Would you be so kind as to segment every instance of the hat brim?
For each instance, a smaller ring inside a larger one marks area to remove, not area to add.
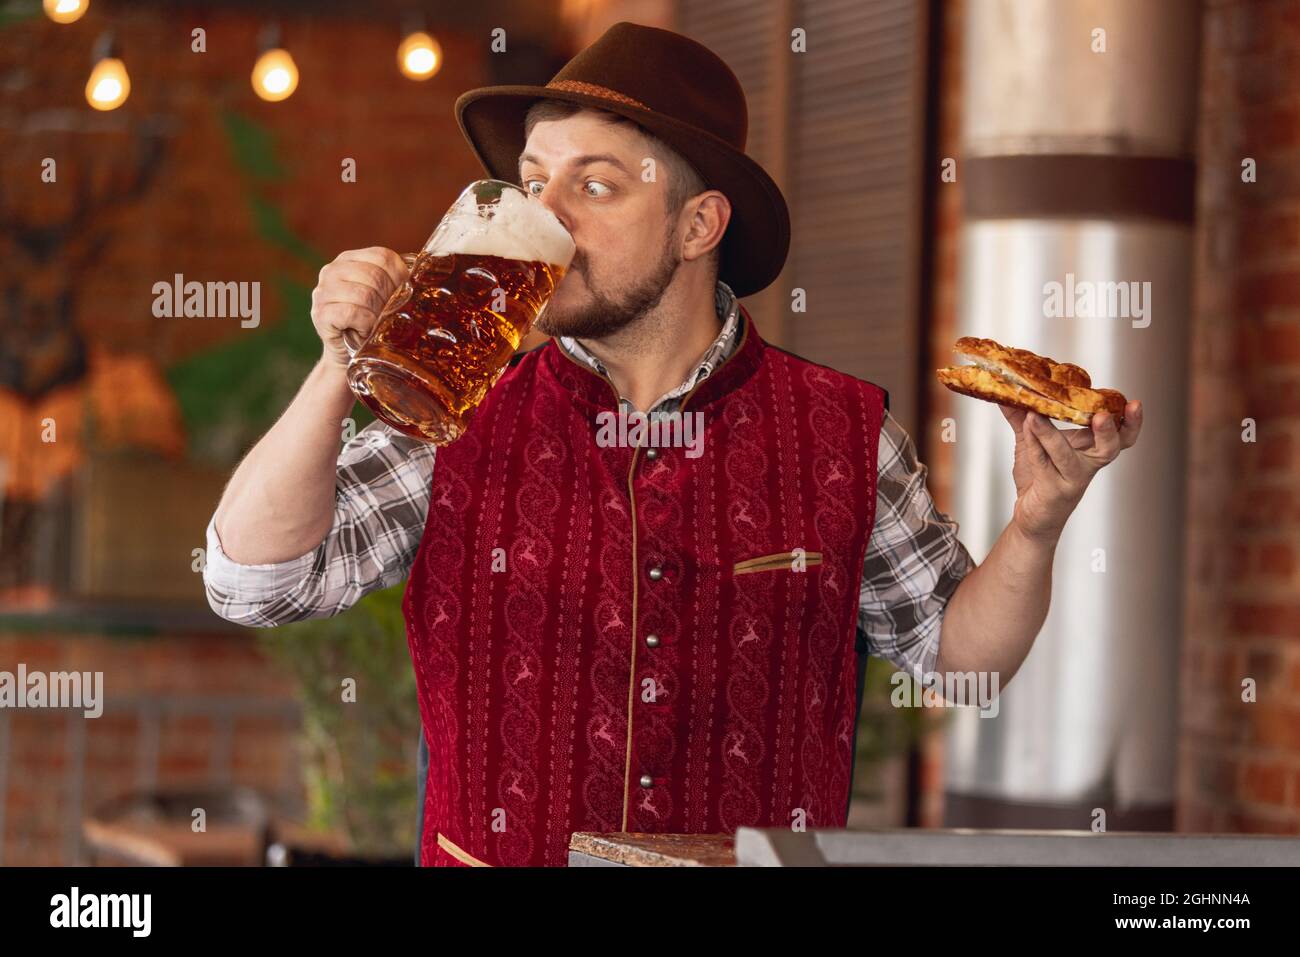
[[[790,239],[789,213],[780,189],[760,165],[715,135],[653,111],[592,95],[540,86],[510,85],[475,89],[462,94],[454,104],[458,126],[489,176],[518,184],[518,159],[525,146],[524,123],[527,108],[540,99],[563,101],[613,112],[633,120],[685,157],[698,171],[708,187],[722,191],[732,206],[731,220],[720,244],[719,278],[741,298],[769,286],[779,275],[788,254]]]

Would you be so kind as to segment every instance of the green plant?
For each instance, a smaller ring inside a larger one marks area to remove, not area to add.
[[[184,417],[191,458],[216,466],[233,466],[280,415],[321,353],[320,342],[309,319],[314,277],[327,260],[322,253],[291,229],[275,196],[286,178],[272,129],[231,109],[221,112],[222,125],[232,162],[243,183],[252,223],[269,256],[267,268],[275,294],[268,303],[268,321],[252,333],[243,330],[216,346],[175,363],[167,373]],[[358,431],[374,418],[364,406],[356,406],[350,414]]]
[[[370,594],[341,616],[298,622],[262,634],[261,641],[268,654],[288,668],[300,685],[304,714],[304,760],[311,827],[346,833],[358,855],[406,856],[414,845],[417,812],[416,765],[420,720],[417,703],[415,677],[408,650],[401,606],[403,585]],[[354,682],[356,700],[346,700],[346,682]]]
[[[870,800],[879,798],[880,771],[889,760],[908,751],[919,743],[923,737],[939,729],[948,716],[945,711],[933,712],[913,707],[898,708],[893,706],[890,699],[895,690],[894,678],[897,668],[888,661],[873,657],[868,663],[863,694],[863,703],[858,725],[855,758],[854,793]],[[912,700],[912,678],[904,676],[905,700]]]

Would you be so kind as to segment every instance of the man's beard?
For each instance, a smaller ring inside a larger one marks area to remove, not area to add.
[[[585,255],[576,251],[569,271],[581,271],[585,279],[590,300],[586,305],[564,313],[553,311],[549,304],[535,323],[535,328],[547,335],[600,340],[627,328],[657,306],[671,283],[682,261],[673,251],[674,245],[671,240],[665,244],[665,253],[647,276],[616,300],[595,288]]]

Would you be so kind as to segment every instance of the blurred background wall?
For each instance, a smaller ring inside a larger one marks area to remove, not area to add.
[[[85,721],[79,712],[0,710],[0,864],[84,861],[81,819],[118,795],[188,789],[218,794],[242,785],[294,806],[306,799],[299,749],[303,688],[259,649],[259,635],[228,626],[206,609],[200,575],[205,524],[232,466],[289,401],[320,349],[307,315],[318,268],[342,250],[372,245],[417,249],[461,186],[479,172],[451,116],[455,96],[473,86],[548,76],[567,59],[555,4],[444,5],[430,20],[445,58],[435,80],[414,83],[397,72],[396,48],[408,26],[403,4],[115,2],[105,0],[70,25],[53,24],[37,3],[6,3],[0,23],[0,322],[0,459],[5,476],[0,547],[0,670],[102,670],[107,691],[104,717]],[[238,319],[155,318],[153,284],[178,274],[191,281],[260,281],[262,322],[245,329]],[[265,28],[273,23],[297,62],[301,85],[290,99],[274,104],[255,96],[249,79]],[[130,73],[131,96],[111,113],[89,108],[84,92],[97,42],[110,32]],[[497,23],[510,24],[510,56],[490,58],[486,32]],[[345,157],[356,162],[355,183],[340,179]],[[44,159],[55,160],[55,183],[40,180]],[[195,28],[206,31],[206,52],[192,50]],[[413,752],[402,783],[414,784]]]
[[[104,671],[105,716],[86,721],[79,712],[0,710],[0,865],[90,861],[84,822],[116,797],[183,790],[217,796],[246,786],[292,817],[326,822],[354,838],[366,828],[337,811],[317,778],[311,731],[321,726],[320,685],[357,664],[318,652],[384,630],[390,608],[379,601],[323,631],[258,635],[225,626],[202,602],[201,534],[231,467],[290,399],[319,348],[306,315],[317,269],[346,247],[417,247],[462,185],[479,174],[451,116],[457,94],[485,83],[544,82],[578,49],[621,18],[677,29],[716,49],[743,80],[750,103],[750,153],[772,172],[790,201],[795,238],[783,277],[747,304],[770,341],[888,387],[894,412],[917,441],[937,503],[965,526],[954,443],[941,441],[944,419],[968,424],[997,411],[955,398],[932,380],[958,332],[964,197],[962,64],[972,19],[964,0],[669,0],[446,4],[302,2],[94,2],[76,23],[56,25],[35,1],[0,3],[0,469],[0,669]],[[1296,832],[1300,827],[1300,306],[1300,0],[1185,3],[1199,34],[1190,315],[1167,318],[1186,330],[1186,407],[1148,411],[1149,424],[1179,431],[1187,443],[1182,561],[1122,573],[1168,584],[1183,596],[1177,658],[1156,679],[1178,694],[1173,826],[1182,830]],[[852,823],[943,824],[948,713],[900,713],[888,706],[888,665],[873,660],[861,726]],[[261,281],[263,321],[154,318],[152,286],[179,273],[187,280]],[[415,786],[409,735],[372,749],[365,777],[389,788],[352,801],[385,822]],[[282,103],[258,99],[248,77],[270,24],[298,64],[299,88]],[[131,94],[118,110],[92,111],[83,92],[98,42],[109,32],[130,74]],[[414,705],[392,645],[357,643],[356,656],[392,663],[392,689],[372,674],[373,728],[401,725],[395,709]],[[399,74],[394,53],[405,32],[423,28],[437,38],[444,58],[433,78],[417,83]],[[1104,3],[1065,0],[1080,20],[1104,16]],[[1141,52],[1157,75],[1165,52],[1157,42]],[[806,290],[808,312],[791,313],[790,290]],[[507,51],[491,52],[493,28],[506,28]],[[1254,703],[1240,700],[1244,677],[1258,684]],[[206,30],[206,53],[191,50],[193,29]],[[794,29],[806,31],[806,53],[790,50]],[[356,182],[341,181],[344,158],[356,160]],[[1244,418],[1256,421],[1256,442],[1242,442]],[[57,181],[42,182],[45,159],[56,160]]]
[[[1187,554],[1180,565],[1125,570],[1152,583],[1178,576],[1184,595],[1179,659],[1166,680],[1178,688],[1177,738],[1167,744],[1175,754],[1174,826],[1176,830],[1296,833],[1300,822],[1300,505],[1297,495],[1300,362],[1300,5],[1293,0],[1209,1],[1188,6],[1201,31],[1197,107],[1195,214],[1190,316],[1168,318],[1187,327],[1188,405],[1158,414],[1180,417],[1188,445],[1184,526]],[[964,184],[959,180],[939,191],[933,234],[937,264],[926,346],[934,367],[950,362],[950,345],[957,332],[960,242]],[[969,25],[967,2],[943,3],[939,156],[960,154],[962,53]],[[936,425],[947,415],[962,416],[962,402],[931,381],[924,449],[933,469],[931,486],[945,509],[953,503],[955,449],[937,439]],[[922,821],[942,823],[945,739],[932,735],[923,748]],[[1244,680],[1257,689],[1254,702],[1242,702]],[[1140,53],[1158,63],[1162,49],[1153,44]],[[1243,441],[1247,418],[1255,422],[1254,441]]]

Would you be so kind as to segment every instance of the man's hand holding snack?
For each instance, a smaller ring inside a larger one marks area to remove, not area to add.
[[[1143,420],[1140,401],[1128,401],[1116,390],[1093,388],[1087,372],[1079,367],[973,336],[958,339],[954,351],[974,364],[939,370],[939,381],[954,391],[997,404],[1016,434],[1013,474],[1017,495],[1012,521],[1019,531],[1031,539],[1054,543],[1095,475],[1137,441]],[[1052,424],[1053,417],[1088,427],[1063,431]]]
[[[936,671],[988,671],[998,674],[1003,688],[1021,666],[1046,617],[1050,601],[1053,557],[1062,530],[1095,475],[1136,441],[1142,424],[1141,402],[1129,401],[1116,390],[1093,388],[1086,370],[976,336],[961,338],[954,351],[974,364],[938,369],[938,379],[952,391],[997,404],[1016,434],[1013,470],[1017,496],[1011,520],[982,563],[961,582],[946,609]],[[1086,427],[1072,430],[1058,430],[1049,419],[1058,419]]]

